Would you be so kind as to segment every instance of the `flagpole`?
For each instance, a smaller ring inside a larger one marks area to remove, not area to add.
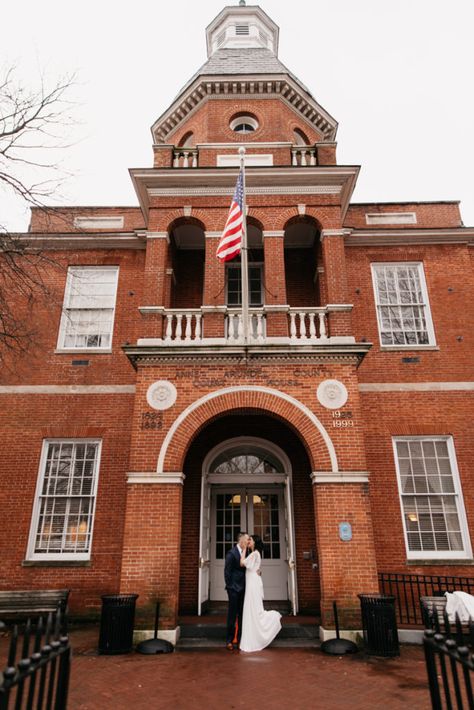
[[[242,303],[242,319],[244,346],[248,346],[249,336],[249,301],[248,278],[248,263],[247,240],[246,202],[245,167],[245,147],[241,146],[239,149],[240,163],[240,168],[242,172],[243,193],[242,206],[242,235],[241,258],[241,281]]]

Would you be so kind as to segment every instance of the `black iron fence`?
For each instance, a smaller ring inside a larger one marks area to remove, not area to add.
[[[12,630],[6,667],[0,675],[0,710],[11,708],[18,710],[66,710],[67,703],[71,650],[67,633],[62,627],[61,615],[58,611],[54,618],[50,613],[45,622],[41,617],[33,623],[30,618],[20,631],[16,624]]]
[[[471,619],[466,627],[462,625],[457,614],[454,625],[450,624],[446,612],[444,616],[444,633],[441,633],[439,617],[435,611],[429,620],[430,628],[425,629],[423,642],[432,706],[433,710],[473,710],[474,706],[473,687],[474,658],[473,654],[474,624]]]
[[[394,596],[398,624],[423,626],[423,615],[419,598],[427,596],[443,596],[445,592],[463,591],[474,595],[474,577],[466,577],[435,575],[422,575],[380,572],[379,577],[380,593]]]

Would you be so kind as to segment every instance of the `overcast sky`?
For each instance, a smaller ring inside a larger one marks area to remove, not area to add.
[[[327,3],[320,0],[267,0],[260,5],[280,27],[280,59],[309,88],[316,100],[338,120],[338,163],[363,166],[352,201],[460,200],[464,224],[474,226],[474,194],[471,167],[474,157],[474,129],[473,52],[474,0],[331,0]],[[66,166],[74,174],[61,196],[62,203],[84,205],[130,205],[138,204],[127,172],[130,167],[150,167],[152,162],[150,126],[206,59],[205,28],[225,5],[221,0],[154,2],[143,0],[82,0],[81,4],[57,0],[28,0],[2,6],[1,19],[0,65],[16,64],[25,85],[36,85],[39,68],[50,77],[77,71],[79,83],[70,95],[77,103],[75,114],[78,123],[69,139],[76,144],[65,152]],[[26,230],[29,216],[23,208],[0,193],[1,222],[13,230]]]

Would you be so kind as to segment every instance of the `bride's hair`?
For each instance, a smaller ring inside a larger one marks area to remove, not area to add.
[[[252,539],[254,540],[255,545],[254,549],[256,550],[262,555],[264,549],[264,545],[262,540],[260,536],[256,535],[252,535]]]

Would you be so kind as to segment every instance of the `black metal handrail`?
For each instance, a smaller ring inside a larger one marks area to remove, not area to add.
[[[380,572],[378,576],[381,593],[395,596],[397,620],[399,624],[423,626],[423,619],[420,598],[424,596],[443,596],[445,592],[463,591],[474,595],[474,577],[464,577],[445,575],[423,575]]]
[[[9,647],[7,664],[0,678],[0,710],[6,710],[10,707],[21,708],[25,710],[65,710],[67,706],[71,651],[69,639],[62,626],[62,617],[59,610],[54,618],[50,613],[45,624],[41,616],[34,624],[30,618],[21,632],[16,624],[13,628]],[[21,651],[17,660],[17,650],[21,644]]]

